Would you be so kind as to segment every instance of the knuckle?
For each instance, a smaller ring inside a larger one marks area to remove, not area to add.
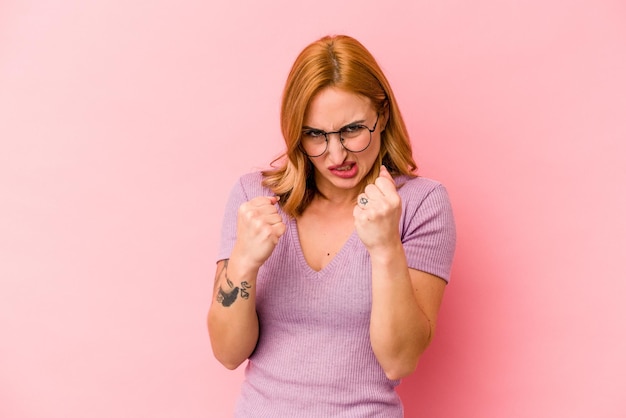
[[[250,210],[246,210],[241,214],[245,221],[254,225],[257,220],[254,215],[254,212]]]

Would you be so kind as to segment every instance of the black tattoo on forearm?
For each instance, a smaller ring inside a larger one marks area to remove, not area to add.
[[[250,295],[248,291],[252,286],[246,281],[242,281],[241,284],[241,297],[244,299],[248,299]]]
[[[229,288],[229,291],[224,291],[221,287],[218,289],[216,301],[221,304],[225,307],[230,307],[236,300],[240,293],[242,298],[243,299],[249,299],[250,295],[251,294],[247,291],[253,287],[246,281],[241,281],[241,287],[234,286],[233,282],[229,278],[227,273],[228,261],[229,260],[225,260],[222,269],[217,277],[221,277],[223,272],[224,277]]]
[[[224,307],[228,307],[232,305],[237,298],[239,291],[239,289],[240,288],[236,287],[233,289],[228,293],[224,292],[220,287],[219,291],[218,289],[217,302],[222,304]]]

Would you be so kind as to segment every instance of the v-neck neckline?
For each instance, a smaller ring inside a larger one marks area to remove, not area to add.
[[[326,265],[321,270],[316,270],[310,266],[305,257],[301,245],[296,218],[291,218],[289,223],[291,236],[299,261],[306,271],[308,276],[312,276],[320,278],[325,276],[336,268],[337,263],[341,262],[341,259],[345,256],[346,248],[353,243],[354,239],[359,239],[355,229],[353,230],[347,240],[343,244],[340,249]]]

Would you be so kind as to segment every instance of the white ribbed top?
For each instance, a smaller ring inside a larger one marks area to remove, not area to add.
[[[257,280],[257,310],[261,327],[258,345],[246,368],[246,375],[235,412],[236,417],[298,418],[341,417],[361,418],[370,417],[401,418],[403,414],[401,402],[395,391],[398,381],[388,380],[370,348],[369,325],[371,306],[371,267],[368,253],[354,232],[334,259],[320,272],[313,271],[305,261],[300,245],[295,221],[281,212],[288,227],[272,255],[261,268]],[[455,245],[455,230],[451,207],[444,187],[435,181],[421,178],[400,178],[395,181],[403,186],[398,190],[403,200],[403,211],[400,226],[402,239],[409,267],[436,275],[448,281]],[[226,209],[218,260],[229,258],[236,236],[237,208],[245,201],[260,195],[271,195],[270,191],[261,187],[261,173],[243,175],[232,191]]]

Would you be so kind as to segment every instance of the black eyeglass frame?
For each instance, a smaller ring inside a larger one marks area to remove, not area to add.
[[[326,145],[323,151],[319,154],[315,155],[311,155],[306,152],[303,146],[301,140],[298,145],[301,152],[302,152],[307,156],[311,158],[315,158],[320,156],[326,153],[328,149],[329,140],[328,136],[334,134],[339,134],[340,142],[343,148],[350,152],[355,153],[359,153],[365,151],[371,144],[372,138],[372,134],[376,129],[380,114],[378,112],[375,123],[372,129],[370,129],[365,125],[361,124],[357,124],[356,127],[368,129],[370,136],[368,144],[362,149],[358,151],[351,150],[345,146],[344,141],[342,134],[346,128],[351,127],[355,127],[352,123],[343,127],[339,131],[328,132],[321,130],[314,129],[324,136]]]

